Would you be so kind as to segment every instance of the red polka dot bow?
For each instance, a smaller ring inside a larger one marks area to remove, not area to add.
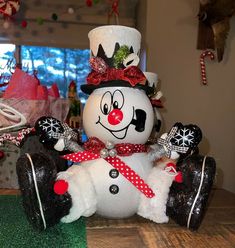
[[[116,154],[120,156],[129,156],[133,154],[133,153],[137,153],[146,152],[147,150],[146,146],[142,144],[121,143],[119,144],[114,145],[110,142],[107,142],[105,145],[102,141],[95,137],[91,137],[84,145],[85,150],[94,153],[99,153],[104,151],[104,149],[112,151],[116,150]]]
[[[155,196],[154,192],[152,190],[137,173],[121,160],[117,155],[122,156],[129,156],[134,153],[139,153],[146,152],[146,146],[142,144],[121,144],[113,145],[110,141],[105,144],[97,138],[92,137],[84,145],[85,151],[64,155],[63,158],[70,161],[79,163],[80,162],[98,159],[99,158],[103,158],[116,169],[129,181],[140,191],[147,197],[151,198]]]

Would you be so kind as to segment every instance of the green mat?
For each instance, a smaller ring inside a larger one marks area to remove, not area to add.
[[[25,216],[21,202],[21,198],[18,196],[0,196],[0,247],[3,248],[24,248],[44,247],[53,248],[75,248],[73,247],[83,248],[87,247],[86,240],[86,236],[85,219],[82,218],[79,220],[69,224],[65,224],[61,223],[40,233],[32,229]]]

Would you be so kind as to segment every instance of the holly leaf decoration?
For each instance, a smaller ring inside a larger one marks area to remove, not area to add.
[[[120,47],[114,55],[114,66],[116,69],[120,68],[123,63],[123,62],[127,56],[131,53],[129,47],[126,45],[124,45]]]

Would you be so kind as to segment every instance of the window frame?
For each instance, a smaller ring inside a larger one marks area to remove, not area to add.
[[[13,43],[9,43],[7,42],[4,44],[11,44],[15,46],[15,50],[14,55],[15,62],[17,67],[22,68],[22,66],[24,70],[24,68],[22,62],[24,60],[22,57],[22,47],[25,46],[42,47],[46,47],[58,49],[71,49],[86,50],[90,50],[87,48],[81,48],[57,47],[48,46],[40,45],[42,46],[36,45],[18,45]],[[81,97],[83,99],[84,97],[84,102],[87,98],[86,94],[82,93],[80,89],[80,87],[81,81],[77,80],[77,82],[75,79],[77,86],[77,95]],[[67,90],[63,89],[60,89],[61,91],[62,92],[61,97],[67,98],[68,88],[70,82],[67,81],[63,81],[66,83],[66,88]],[[48,87],[50,87],[49,84],[43,84],[46,85]],[[73,81],[75,80],[71,78],[71,80],[69,81]],[[1,93],[1,88],[0,91]],[[66,80],[66,78],[64,79]],[[85,81],[84,82],[85,84]]]

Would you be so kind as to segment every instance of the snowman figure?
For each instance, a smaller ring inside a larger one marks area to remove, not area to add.
[[[148,96],[152,94],[154,89],[149,83],[142,72],[138,67],[141,36],[137,30],[129,27],[119,26],[103,26],[92,30],[89,34],[91,53],[90,63],[92,70],[87,78],[87,84],[81,86],[81,90],[89,95],[83,114],[83,126],[89,139],[82,148],[74,140],[74,132],[67,126],[61,123],[52,117],[42,117],[36,123],[35,128],[39,135],[42,143],[49,144],[59,151],[68,150],[74,151],[62,157],[75,163],[65,171],[58,172],[52,159],[40,153],[36,154],[26,154],[17,161],[17,171],[25,209],[28,219],[37,229],[42,230],[54,225],[59,221],[67,223],[77,220],[82,216],[88,217],[96,213],[107,218],[124,218],[129,217],[137,213],[142,216],[159,223],[167,222],[166,209],[166,203],[171,185],[178,172],[174,171],[174,177],[168,170],[168,162],[163,161],[157,171],[153,169],[153,162],[162,157],[174,158],[189,151],[197,145],[201,138],[200,132],[194,126],[190,134],[177,139],[177,135],[186,127],[176,124],[169,133],[162,136],[159,143],[154,145],[149,153],[146,144],[153,128],[154,122],[154,111]],[[156,174],[156,183],[152,183],[152,177]],[[148,210],[153,207],[152,214],[147,214]]]
[[[161,130],[163,120],[160,112],[159,109],[164,107],[163,106],[162,103],[160,99],[163,95],[163,93],[162,92],[157,90],[159,81],[158,79],[158,75],[156,73],[150,72],[144,72],[144,74],[150,86],[154,89],[154,93],[150,97],[151,103],[153,107],[154,113],[155,114],[154,127],[150,136],[150,139],[152,143],[156,142],[158,137]]]

